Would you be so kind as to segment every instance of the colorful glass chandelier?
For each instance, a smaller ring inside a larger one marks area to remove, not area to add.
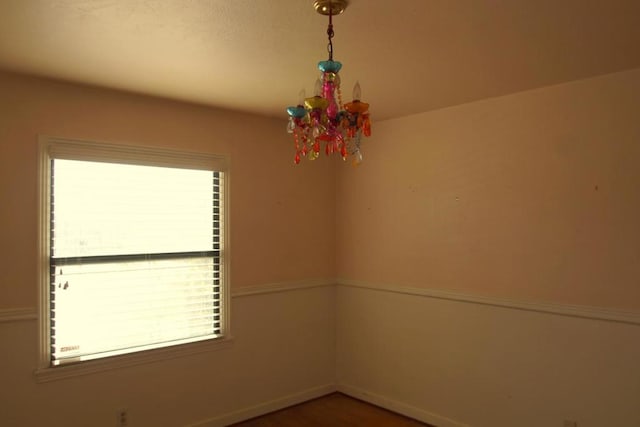
[[[345,0],[320,0],[314,2],[314,7],[317,12],[330,18],[327,31],[329,60],[319,62],[320,77],[316,80],[314,97],[305,98],[305,91],[300,92],[298,105],[287,107],[289,118],[287,132],[293,134],[295,153],[294,161],[298,165],[303,157],[313,161],[320,156],[320,152],[323,148],[327,156],[338,154],[346,161],[348,157],[352,157],[352,163],[355,167],[362,162],[361,143],[362,134],[367,137],[371,135],[371,124],[369,114],[369,104],[361,101],[361,86],[356,82],[353,91],[353,100],[343,105],[339,72],[342,66],[341,62],[333,60],[333,47],[332,40],[334,36],[332,16],[343,13],[349,2]]]

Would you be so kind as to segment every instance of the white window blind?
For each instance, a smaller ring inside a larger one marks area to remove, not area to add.
[[[177,344],[220,337],[223,331],[224,219],[224,171],[207,170],[198,165],[196,169],[121,162],[55,158],[50,159],[50,191],[49,204],[50,238],[49,329],[51,365],[58,365]]]

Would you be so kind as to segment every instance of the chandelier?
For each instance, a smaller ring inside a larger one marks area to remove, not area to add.
[[[370,104],[361,101],[361,88],[357,81],[354,87],[352,101],[343,105],[339,72],[342,66],[341,62],[333,60],[333,47],[332,40],[334,36],[332,16],[343,13],[348,4],[347,0],[320,0],[314,2],[314,7],[317,12],[330,18],[327,31],[329,60],[318,62],[320,75],[315,84],[314,96],[306,98],[304,90],[300,92],[298,105],[286,108],[289,118],[287,132],[293,134],[295,153],[294,161],[298,165],[303,157],[313,161],[319,157],[322,144],[326,155],[340,155],[345,161],[351,155],[353,165],[357,166],[363,161],[360,149],[362,135],[371,136],[371,126],[368,109]]]

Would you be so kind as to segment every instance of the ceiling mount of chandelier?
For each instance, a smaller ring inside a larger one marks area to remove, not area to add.
[[[314,2],[314,9],[319,13],[323,15],[338,15],[345,11],[348,4],[348,0],[319,0]]]
[[[345,160],[351,155],[353,166],[362,163],[362,155],[360,149],[362,135],[369,137],[371,133],[371,125],[367,103],[361,101],[361,89],[359,83],[354,84],[353,101],[343,104],[339,73],[342,63],[333,60],[333,16],[343,13],[348,4],[348,0],[319,0],[314,2],[314,8],[318,13],[329,17],[329,24],[327,29],[328,43],[327,48],[329,55],[328,60],[319,62],[320,77],[316,81],[313,97],[305,97],[304,90],[300,92],[298,105],[287,107],[289,118],[287,131],[293,135],[295,150],[294,160],[297,165],[303,157],[313,161],[319,156],[322,144],[327,155],[338,154]]]

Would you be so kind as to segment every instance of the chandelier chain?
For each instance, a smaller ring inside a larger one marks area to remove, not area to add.
[[[334,37],[334,33],[332,21],[332,14],[333,16],[331,1],[329,4],[329,23],[327,31],[328,39],[328,43],[327,48],[329,55],[329,60],[333,62],[333,49],[332,38]]]

